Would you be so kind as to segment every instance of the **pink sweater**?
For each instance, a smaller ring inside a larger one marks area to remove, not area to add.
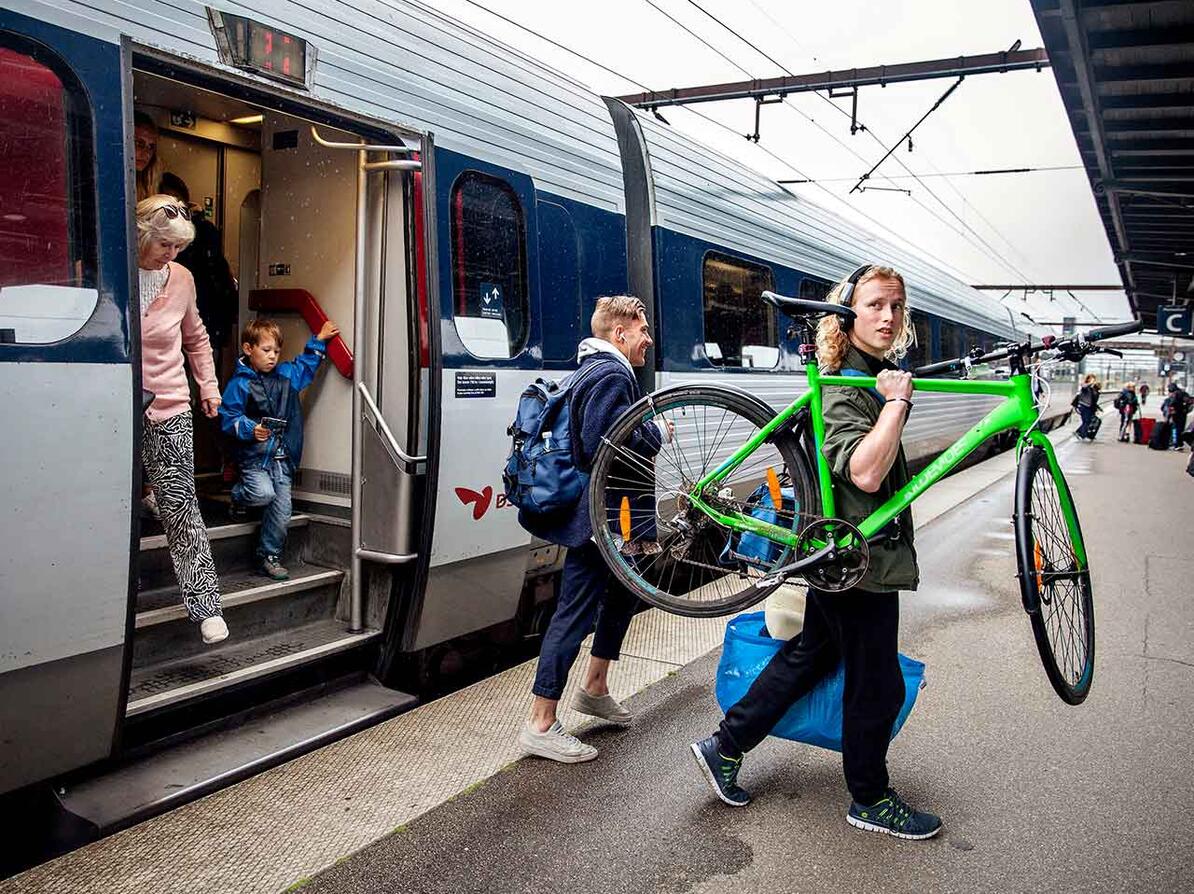
[[[201,399],[220,398],[209,337],[197,310],[195,285],[192,275],[184,266],[171,262],[169,266],[170,275],[161,292],[141,320],[142,386],[156,395],[146,414],[151,420],[160,422],[190,409],[190,392],[183,360],[184,352],[197,382]]]

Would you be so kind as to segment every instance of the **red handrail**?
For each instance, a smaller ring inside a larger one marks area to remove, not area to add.
[[[251,310],[271,312],[294,312],[300,314],[313,334],[318,333],[322,325],[330,319],[315,297],[305,289],[293,288],[257,289],[249,292],[249,306]],[[327,345],[327,356],[345,378],[352,380],[354,357],[341,336],[337,335]]]

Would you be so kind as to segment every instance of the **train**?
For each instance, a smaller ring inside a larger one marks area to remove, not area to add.
[[[817,299],[859,262],[884,261],[904,273],[917,336],[909,366],[1026,334],[1013,313],[935,265],[861,228],[615,98],[605,97],[522,52],[415,0],[282,0],[256,5],[175,0],[8,0],[0,13],[0,357],[0,414],[13,429],[0,442],[4,503],[0,537],[0,795],[42,794],[99,835],[411,706],[447,647],[473,637],[505,641],[535,633],[549,614],[562,561],[559,548],[531,539],[502,495],[501,477],[515,401],[530,380],[571,370],[596,296],[629,293],[644,299],[656,341],[639,378],[645,391],[685,382],[733,383],[781,407],[803,388],[793,333],[757,296],[765,290]],[[307,445],[295,484],[287,583],[252,577],[247,562],[254,525],[223,517],[216,436],[197,423],[198,476],[232,636],[216,649],[204,648],[179,605],[164,538],[140,512],[142,408],[135,240],[134,115],[154,119],[160,156],[219,230],[238,289],[237,324],[263,312],[279,320],[291,352],[327,317],[341,324],[345,349],[305,395]],[[294,730],[209,778],[141,790],[106,782],[167,748],[201,750],[205,736],[279,712]],[[920,399],[904,440],[912,461],[930,458],[987,412],[990,398],[936,395]]]

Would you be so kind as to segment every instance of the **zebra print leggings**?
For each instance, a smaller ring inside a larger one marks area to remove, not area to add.
[[[194,470],[193,425],[191,414],[187,411],[159,422],[144,419],[142,446],[142,459],[145,476],[154,493],[165,531],[169,551],[188,616],[194,623],[222,614],[219,584],[205,524],[201,516],[196,495]]]

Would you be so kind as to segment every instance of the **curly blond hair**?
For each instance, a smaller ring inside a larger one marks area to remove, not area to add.
[[[841,328],[842,317],[831,313],[820,320],[816,335],[817,354],[819,365],[828,372],[837,372],[841,368],[850,343],[848,333]],[[909,310],[905,305],[902,328],[896,335],[892,345],[884,356],[893,362],[904,356],[916,339]],[[864,284],[875,279],[896,280],[907,293],[904,277],[891,266],[872,265],[869,270],[860,277],[854,288],[855,292]],[[825,301],[835,304],[841,304],[841,295],[847,280],[843,279],[826,296]]]
[[[149,243],[155,239],[166,240],[182,243],[184,248],[195,239],[195,228],[189,218],[190,211],[173,196],[159,193],[142,200],[136,204],[136,221],[139,251],[144,252]],[[170,208],[173,216],[169,213],[160,213],[166,207]]]

